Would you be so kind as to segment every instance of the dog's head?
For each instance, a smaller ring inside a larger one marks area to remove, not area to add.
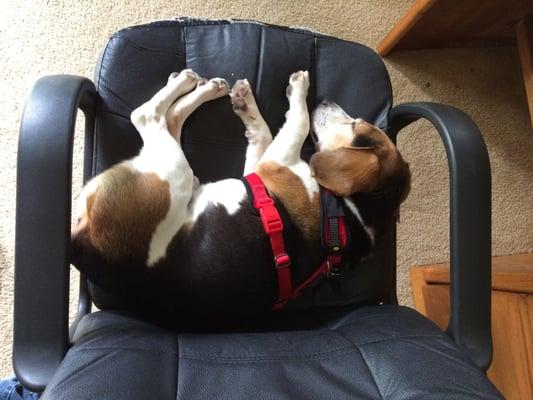
[[[392,195],[397,206],[406,198],[410,188],[410,172],[409,167],[393,143],[385,133],[376,127],[361,119],[354,119],[347,115],[344,110],[335,103],[324,101],[314,111],[312,117],[312,134],[318,151],[311,158],[310,165],[317,182],[338,196],[349,197],[359,193],[385,192]]]

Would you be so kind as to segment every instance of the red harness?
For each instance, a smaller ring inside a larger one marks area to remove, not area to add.
[[[338,206],[331,207],[324,199],[324,195],[321,195],[322,210],[322,241],[329,254],[316,270],[302,283],[293,289],[290,268],[291,261],[289,256],[286,252],[283,236],[283,223],[273,200],[269,195],[263,182],[257,174],[253,173],[244,177],[253,195],[253,205],[258,210],[264,229],[270,240],[278,277],[278,297],[273,307],[274,311],[283,308],[289,300],[298,297],[303,290],[322,276],[328,276],[336,271],[342,263],[342,253],[348,243],[348,236],[343,213]],[[323,189],[325,195],[333,198],[332,193]]]

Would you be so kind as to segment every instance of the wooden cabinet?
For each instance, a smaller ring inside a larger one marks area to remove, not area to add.
[[[492,287],[492,331],[494,350],[493,361],[488,371],[489,378],[508,400],[515,400],[533,399],[533,252],[493,258]],[[439,264],[411,268],[410,272],[416,309],[432,320],[444,330],[447,326],[449,317],[449,264]]]

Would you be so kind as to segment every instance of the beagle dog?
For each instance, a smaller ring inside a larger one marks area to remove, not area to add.
[[[410,176],[408,165],[385,133],[361,119],[353,119],[333,102],[323,102],[315,109],[311,122],[306,101],[309,85],[309,72],[301,71],[291,74],[286,92],[289,104],[285,122],[275,138],[261,115],[247,80],[238,80],[231,90],[223,78],[203,79],[190,69],[169,75],[168,83],[147,102],[131,112],[131,120],[145,142],[138,156],[113,166],[93,179],[83,189],[79,202],[77,223],[71,235],[72,263],[96,284],[124,299],[135,309],[150,313],[160,309],[169,319],[190,316],[216,318],[253,316],[270,309],[277,296],[278,282],[269,241],[256,210],[250,203],[244,183],[236,178],[199,185],[180,145],[180,137],[184,122],[201,104],[229,94],[235,112],[244,124],[248,143],[243,174],[255,172],[262,180],[276,203],[284,224],[285,247],[292,260],[291,271],[293,284],[297,285],[308,277],[324,257],[320,242],[320,219],[319,186],[323,186],[342,198],[351,245],[345,257],[351,265],[370,254],[377,240],[394,218],[409,190]],[[307,164],[300,157],[301,148],[311,128],[317,151]]]

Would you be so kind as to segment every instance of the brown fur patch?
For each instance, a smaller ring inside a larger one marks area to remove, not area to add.
[[[337,195],[345,197],[357,192],[369,192],[373,190],[378,183],[380,168],[378,157],[370,150],[364,150],[349,148],[342,148],[332,151],[321,151],[315,154],[311,157],[310,164],[313,173],[319,184],[325,187],[333,192]]]
[[[265,184],[270,193],[276,196],[282,203],[291,217],[307,239],[316,240],[319,236],[320,217],[319,200],[318,194],[314,196],[312,200],[309,200],[309,195],[301,179],[288,168],[280,165],[274,162],[266,162],[258,165],[257,172]]]
[[[97,189],[87,200],[87,212],[73,232],[73,241],[78,237],[90,241],[81,245],[91,245],[108,261],[146,260],[152,236],[156,228],[167,213],[170,206],[170,196],[168,182],[161,180],[155,173],[140,173],[132,170],[120,164],[105,172]]]

